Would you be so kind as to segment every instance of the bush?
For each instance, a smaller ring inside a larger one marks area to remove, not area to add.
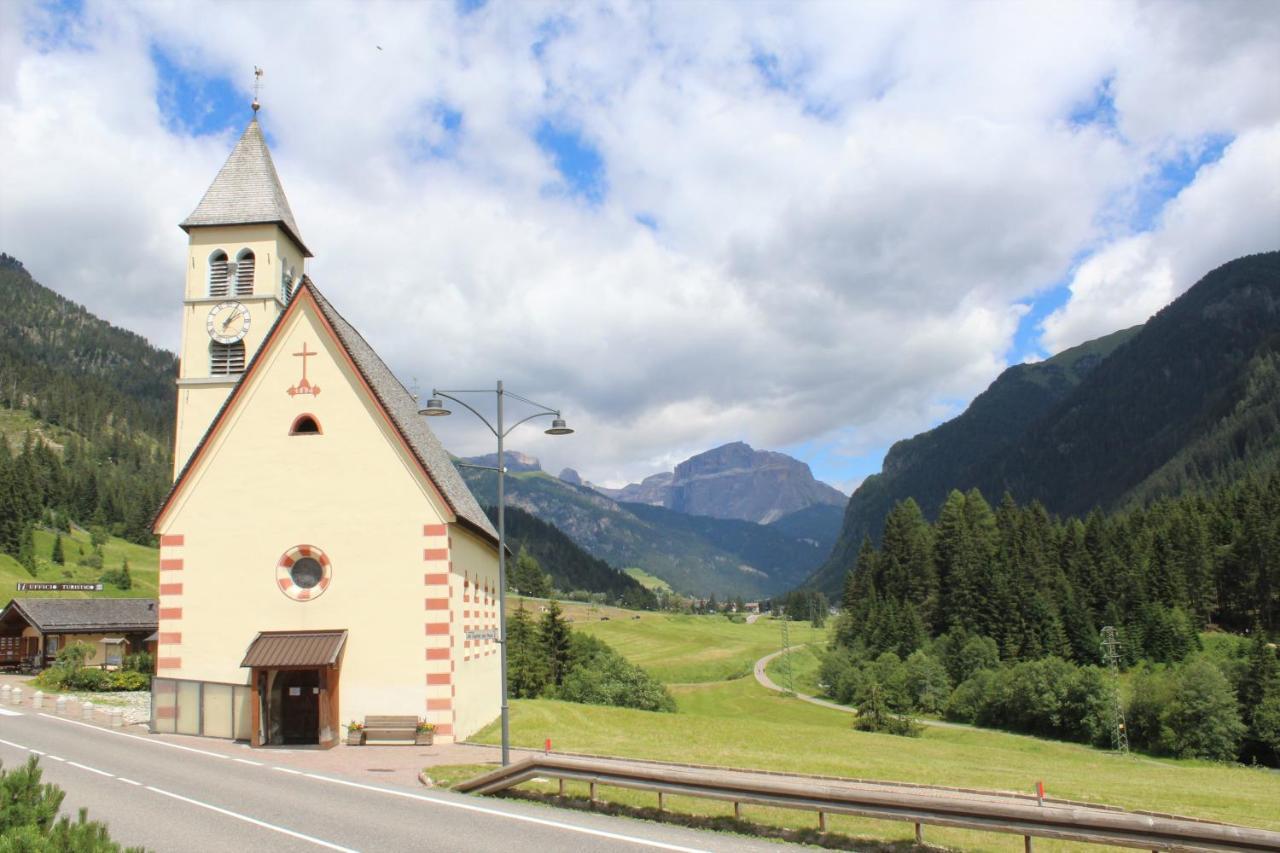
[[[948,700],[944,712],[945,719],[966,723],[975,723],[981,710],[994,700],[994,695],[997,689],[997,674],[990,670],[979,670],[955,689]]]
[[[111,673],[104,689],[112,691],[141,691],[150,689],[151,679],[150,675],[139,672],[122,670]]]
[[[674,712],[676,708],[674,699],[662,684],[641,668],[629,662],[601,640],[583,634],[574,634],[571,643],[569,671],[560,686],[553,691],[555,698],[587,704],[607,705],[653,711]]]
[[[68,689],[89,692],[105,691],[110,680],[110,674],[102,669],[83,668],[68,672],[65,684]]]
[[[104,824],[87,820],[87,809],[80,809],[78,819],[73,822],[68,817],[56,818],[65,795],[56,785],[41,783],[42,773],[33,755],[20,770],[7,771],[0,767],[0,853],[120,853],[121,847],[110,839]]]
[[[1213,664],[1203,660],[1196,660],[1183,667],[1170,703],[1161,715],[1161,743],[1166,750],[1179,757],[1228,761],[1236,758],[1245,731],[1234,693],[1224,676]]]
[[[925,713],[938,713],[945,707],[950,691],[950,684],[946,670],[938,660],[922,651],[918,650],[908,657],[905,663],[905,677],[908,696],[914,708]]]
[[[136,672],[153,675],[155,671],[154,658],[149,652],[143,651],[127,654],[123,660],[123,670],[131,672]]]

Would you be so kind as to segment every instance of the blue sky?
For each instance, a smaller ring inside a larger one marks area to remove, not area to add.
[[[535,431],[515,446],[602,483],[632,482],[715,445],[737,440],[798,455],[825,479],[846,486],[877,470],[887,446],[962,410],[1005,367],[1140,322],[1220,262],[1273,246],[1279,205],[1255,175],[1273,173],[1280,123],[1274,38],[1280,6],[1186,6],[1165,15],[1126,0],[1097,7],[984,4],[934,7],[928,17],[904,4],[619,3],[544,5],[467,1],[382,6],[336,3],[158,4],[128,0],[72,0],[0,9],[0,141],[10,175],[0,206],[3,245],[42,280],[100,314],[172,348],[178,343],[171,284],[182,275],[181,218],[195,206],[247,119],[253,63],[266,66],[261,121],[293,208],[316,255],[308,270],[402,376],[481,386],[500,376],[524,393],[563,405],[579,430],[571,441],[544,442]],[[68,240],[87,256],[135,246],[110,281],[65,259]],[[485,448],[461,429],[445,440],[466,455]]]

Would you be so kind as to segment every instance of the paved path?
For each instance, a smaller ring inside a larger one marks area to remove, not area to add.
[[[779,651],[767,655],[756,661],[754,670],[756,680],[763,686],[768,689],[779,692],[787,692],[784,688],[778,685],[769,678],[766,671],[767,665],[774,659],[782,655],[784,651]],[[815,705],[846,713],[856,713],[856,708],[805,694],[796,692],[792,694],[797,698]],[[961,724],[915,717],[913,721],[925,725],[945,728],[964,729],[971,729],[975,727]],[[793,646],[790,651],[797,651],[801,646]]]
[[[451,851],[535,850],[576,851],[779,851],[775,843],[636,820],[560,810],[532,803],[477,798],[385,780],[368,781],[368,775],[313,770],[325,762],[346,762],[361,768],[391,760],[392,749],[413,755],[414,747],[335,748],[327,751],[258,749],[211,739],[148,735],[57,717],[25,706],[0,708],[0,762],[11,769],[37,754],[46,780],[66,790],[65,815],[88,807],[90,818],[107,822],[115,841],[159,851],[269,850],[274,851],[447,849]]]

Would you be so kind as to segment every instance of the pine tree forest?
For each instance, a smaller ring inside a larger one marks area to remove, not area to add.
[[[994,509],[978,491],[950,493],[931,524],[913,500],[900,501],[887,516],[880,548],[865,540],[847,577],[823,679],[836,699],[857,704],[859,697],[889,695],[892,711],[943,713],[951,719],[1106,745],[1115,729],[1099,631],[1106,625],[1116,629],[1134,746],[1158,753],[1280,765],[1280,668],[1273,639],[1280,630],[1280,472],[1265,478],[1246,478],[1212,493],[1160,500],[1144,508],[1107,516],[1096,510],[1083,519],[1051,517],[1039,503],[1019,506],[1008,496]],[[1195,708],[1200,717],[1177,718]]]

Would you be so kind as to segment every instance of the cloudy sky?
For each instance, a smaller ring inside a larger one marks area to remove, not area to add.
[[[527,426],[510,444],[600,483],[622,484],[728,440],[789,451],[845,491],[878,468],[888,445],[956,414],[1004,368],[1144,320],[1218,264],[1280,243],[1280,3],[1246,2],[539,3],[535,2],[254,3],[0,2],[0,249],[21,258],[38,280],[168,348],[176,348],[185,236],[175,225],[193,209],[248,120],[253,65],[266,68],[261,119],[304,238],[315,253],[309,274],[405,380],[423,389],[484,387],[500,376],[512,390],[563,407],[578,434],[554,440]],[[483,428],[455,416],[440,431],[455,453],[490,450]]]

